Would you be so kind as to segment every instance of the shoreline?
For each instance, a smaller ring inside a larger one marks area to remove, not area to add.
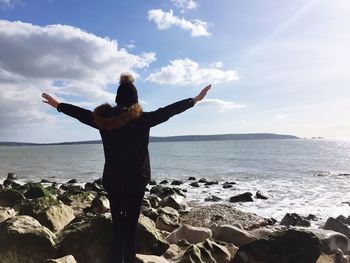
[[[341,249],[345,254],[350,253],[350,244],[345,232],[338,229],[339,225],[349,223],[346,215],[341,218],[329,218],[326,224],[328,229],[332,229],[341,232],[333,232],[312,226],[310,222],[315,219],[311,216],[307,217],[291,213],[285,216],[281,222],[271,218],[264,218],[237,208],[233,203],[222,204],[208,201],[208,205],[195,205],[186,199],[186,193],[179,187],[186,182],[174,181],[162,184],[153,181],[146,193],[138,226],[142,242],[138,244],[139,260],[155,257],[158,262],[169,262],[184,263],[194,256],[202,257],[194,252],[199,249],[213,257],[216,263],[235,263],[240,254],[251,253],[246,251],[246,245],[258,246],[261,238],[267,239],[274,244],[276,237],[274,233],[278,233],[291,247],[290,235],[298,235],[300,239],[307,238],[307,243],[302,246],[310,246],[316,236],[321,242],[328,242],[326,247],[318,248],[317,258],[324,258],[333,259],[337,249]],[[19,184],[15,174],[10,173],[0,189],[0,229],[5,235],[0,238],[10,243],[13,249],[23,242],[16,243],[16,239],[13,235],[29,234],[41,230],[36,235],[49,240],[51,255],[43,254],[39,245],[30,256],[38,261],[44,258],[73,256],[79,262],[91,262],[91,255],[86,254],[86,247],[92,246],[93,257],[105,263],[107,244],[111,237],[111,216],[109,210],[109,202],[100,180],[85,183],[84,187],[75,180],[60,184],[46,182],[42,184],[38,183]],[[231,198],[231,202],[245,202],[255,198],[266,200],[263,192],[254,196],[250,194],[236,195]],[[192,185],[201,184],[210,187],[218,182],[203,179],[192,178],[187,178]],[[0,255],[27,257],[25,252],[18,256],[15,251],[5,252],[0,246]],[[30,238],[27,244],[25,241],[22,250],[32,250]],[[236,182],[226,182],[226,189],[230,189]],[[100,240],[97,246],[90,243],[91,238]],[[83,247],[77,248],[76,242],[81,242]],[[296,248],[291,249],[296,249],[295,253],[305,253]],[[339,243],[339,238],[344,241]],[[184,244],[182,240],[187,240]]]

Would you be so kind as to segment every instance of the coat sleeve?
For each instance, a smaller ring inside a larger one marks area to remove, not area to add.
[[[148,113],[145,121],[148,126],[151,127],[155,126],[164,122],[175,115],[179,114],[194,106],[194,102],[192,98],[182,100],[174,103],[162,108],[157,109],[159,110],[153,111]]]
[[[97,128],[93,120],[94,119],[93,116],[92,111],[84,109],[74,105],[66,103],[61,103],[57,106],[57,110],[80,121],[81,122],[94,128]]]

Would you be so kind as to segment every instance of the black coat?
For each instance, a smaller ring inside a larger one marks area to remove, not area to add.
[[[107,191],[130,191],[142,189],[149,181],[151,177],[150,163],[148,150],[149,136],[150,128],[166,121],[171,117],[184,111],[190,108],[194,105],[193,99],[189,98],[172,104],[151,112],[142,112],[140,107],[129,110],[123,109],[106,104],[96,108],[94,112],[70,104],[60,103],[57,108],[58,111],[77,119],[81,122],[97,129],[99,129],[103,144],[105,158],[105,162],[103,174],[103,184]]]

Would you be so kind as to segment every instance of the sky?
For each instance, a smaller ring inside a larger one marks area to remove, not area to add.
[[[45,142],[79,141],[100,139],[98,131],[58,112],[42,102],[41,93],[47,92],[62,102],[70,103],[92,110],[103,102],[113,104],[120,74],[127,71],[134,74],[141,104],[145,111],[151,111],[182,99],[196,96],[205,85],[212,84],[212,89],[204,100],[193,108],[152,129],[150,135],[159,136],[202,134],[248,133],[264,132],[295,135],[304,138],[319,136],[327,138],[350,138],[350,0],[217,0],[130,0],[126,1],[104,0],[100,1],[86,0],[0,0],[0,141]]]

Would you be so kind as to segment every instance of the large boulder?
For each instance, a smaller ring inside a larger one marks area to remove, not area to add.
[[[190,245],[185,251],[185,252],[176,259],[174,259],[176,263],[190,263],[194,262],[203,263],[230,263],[230,259],[231,257],[228,249],[224,246],[218,244],[212,240],[208,239],[203,242],[196,245]]]
[[[105,213],[110,210],[110,205],[109,200],[106,196],[102,195],[97,195],[93,200],[90,208],[87,208],[88,211],[97,214],[101,214]]]
[[[44,262],[45,263],[77,263],[77,262],[73,256],[71,255],[66,256],[61,258],[55,259],[49,259]]]
[[[61,202],[56,200],[51,197],[41,197],[43,198],[38,198],[34,200],[28,200],[24,201],[19,210],[19,215],[27,215],[31,216],[36,219],[44,226],[55,232],[59,231],[65,227],[69,222],[75,218],[72,208],[69,207]]]
[[[321,255],[321,242],[315,235],[310,232],[290,229],[286,231],[281,231],[273,234],[264,239],[261,239],[254,241],[239,248],[232,261],[232,263],[280,263],[284,262],[297,263],[315,263]]]
[[[0,193],[0,206],[4,206],[5,207],[10,206],[8,207],[13,207],[18,204],[22,201],[26,199],[24,195],[18,191],[13,189],[8,189],[1,192]]]
[[[239,228],[234,226],[228,225],[221,225],[223,226],[214,227],[213,230],[213,238],[216,240],[222,241],[227,243],[231,243],[238,247],[240,247],[251,242],[255,241],[257,238],[249,233],[248,231]]]
[[[54,258],[56,254],[55,245],[55,236],[50,230],[43,226],[36,220],[29,216],[17,216],[7,220],[0,224],[0,261],[6,263],[19,263],[23,262],[30,263],[35,263],[42,262],[48,258]]]
[[[166,240],[171,244],[176,244],[179,240],[184,240],[191,244],[196,244],[204,241],[212,236],[212,231],[208,228],[200,227],[196,227],[184,224],[174,231],[168,236],[167,235]]]
[[[9,218],[13,217],[17,214],[16,213],[13,209],[10,208],[0,207],[0,224],[4,221],[8,219]]]
[[[339,220],[334,218],[330,217],[326,222],[325,226],[323,228],[327,230],[331,230],[344,234],[349,240],[350,238],[350,227]]]
[[[112,220],[110,214],[105,214],[94,216],[86,215],[75,219],[68,224],[61,232],[59,238],[61,242],[60,245],[60,249],[61,255],[73,255],[78,262],[90,263],[103,262],[107,262],[109,253],[109,249],[112,239]]]
[[[159,256],[163,254],[169,247],[168,243],[161,234],[156,228],[154,221],[142,215],[138,219],[138,232],[137,249],[138,253],[150,255],[155,255]]]

